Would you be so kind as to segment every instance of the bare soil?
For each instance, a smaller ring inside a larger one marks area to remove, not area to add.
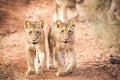
[[[120,80],[120,69],[119,65],[113,65],[109,63],[109,56],[110,54],[104,51],[99,47],[100,43],[98,38],[96,37],[94,33],[90,28],[89,23],[85,16],[84,9],[79,6],[78,5],[79,15],[80,15],[76,21],[75,34],[75,49],[77,60],[77,66],[73,73],[70,74],[66,76],[60,77],[56,77],[55,75],[57,71],[57,69],[48,70],[45,66],[44,73],[42,76],[32,75],[28,77],[24,76],[27,69],[26,55],[25,50],[25,44],[26,44],[25,40],[24,25],[24,21],[27,20],[41,20],[41,19],[45,21],[45,25],[44,27],[46,39],[46,50],[48,54],[49,52],[47,46],[47,34],[50,26],[48,25],[52,25],[53,7],[53,5],[52,0],[47,0],[47,3],[43,0],[11,0],[6,2],[6,0],[0,0],[0,80]]]

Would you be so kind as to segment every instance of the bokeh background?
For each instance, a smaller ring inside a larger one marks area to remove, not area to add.
[[[24,74],[27,69],[26,54],[25,49],[26,43],[25,39],[24,22],[26,20],[35,21],[44,20],[45,23],[44,28],[46,39],[46,48],[47,54],[49,53],[47,41],[47,34],[50,26],[48,25],[52,25],[53,9],[53,1],[51,0],[0,0],[0,80],[120,80],[120,65],[119,67],[120,59],[120,0],[76,0],[77,2],[77,7],[79,14],[79,15],[75,20],[76,27],[75,28],[75,49],[77,60],[77,66],[73,73],[68,75],[69,76],[59,77],[59,78],[55,76],[57,69],[50,70],[44,69],[44,74],[40,76],[34,75],[32,75],[27,78]],[[115,63],[116,64],[111,64],[111,63]]]

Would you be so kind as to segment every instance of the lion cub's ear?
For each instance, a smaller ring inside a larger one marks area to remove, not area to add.
[[[69,24],[74,28],[75,27],[74,20],[74,19],[70,20],[69,19]]]
[[[61,28],[60,27],[62,24],[63,23],[59,20],[56,21],[57,28]]]
[[[41,20],[39,22],[41,28],[45,27],[44,26],[44,22],[45,21]]]
[[[25,29],[29,29],[31,24],[30,21],[26,20],[25,23],[25,27],[24,25]]]

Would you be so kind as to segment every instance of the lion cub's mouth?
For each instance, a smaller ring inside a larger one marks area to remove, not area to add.
[[[70,42],[68,41],[61,41],[66,44]]]
[[[38,42],[32,42],[32,44],[38,44]]]

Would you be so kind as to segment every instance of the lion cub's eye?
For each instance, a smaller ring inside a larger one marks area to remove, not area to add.
[[[29,31],[29,34],[33,33],[31,32],[33,31]]]
[[[36,31],[36,33],[42,33],[40,31]]]
[[[64,31],[65,30],[61,30],[62,34]]]
[[[72,34],[74,32],[71,30],[69,30],[69,33]]]

